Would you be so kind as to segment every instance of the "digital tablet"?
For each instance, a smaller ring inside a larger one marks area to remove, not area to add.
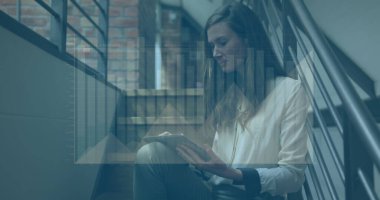
[[[160,142],[166,145],[171,148],[175,149],[177,146],[182,144],[185,145],[190,148],[196,153],[203,159],[207,161],[207,160],[211,159],[210,158],[206,151],[195,143],[185,136],[181,134],[173,134],[173,135],[153,136],[147,136],[143,138],[144,141],[149,143],[152,142]]]

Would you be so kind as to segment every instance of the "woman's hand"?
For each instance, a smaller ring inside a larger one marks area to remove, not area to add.
[[[211,148],[206,145],[203,147],[209,156],[211,158],[207,161],[203,160],[201,157],[190,148],[185,145],[179,145],[176,149],[180,156],[188,162],[198,168],[198,169],[206,171],[219,176],[222,177],[231,179],[237,181],[241,181],[242,179],[242,174],[240,170],[235,169],[228,167],[226,163],[221,160],[212,150]]]
[[[163,136],[174,135],[170,132],[166,131],[164,132],[159,134],[158,136]]]

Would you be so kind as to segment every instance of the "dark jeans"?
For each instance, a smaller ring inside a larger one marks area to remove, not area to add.
[[[248,200],[245,195],[245,191],[229,185],[212,186],[206,182],[199,176],[194,171],[190,166],[171,149],[160,143],[151,143],[144,146],[137,152],[136,163],[134,171],[134,199],[137,200]],[[278,200],[276,198],[264,195],[260,197],[256,197],[251,200]]]

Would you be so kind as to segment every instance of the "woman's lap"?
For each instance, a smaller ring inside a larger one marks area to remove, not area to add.
[[[177,155],[176,152],[160,143],[151,143],[144,146],[138,151],[136,158],[136,162],[134,174],[134,190],[135,200],[146,200],[151,199],[158,200],[162,199],[175,200],[183,199],[184,200],[193,200],[197,199],[202,200],[211,200],[211,191],[198,175],[196,175],[186,162]]]
[[[229,185],[225,185],[217,186],[212,188],[208,183],[204,182],[200,176],[196,174],[194,169],[189,166],[186,161],[179,157],[175,151],[160,143],[151,143],[144,146],[137,152],[136,161],[134,172],[134,199],[137,200],[213,200],[243,200],[247,199],[244,191]],[[260,200],[271,199],[269,196],[255,198],[252,200]]]

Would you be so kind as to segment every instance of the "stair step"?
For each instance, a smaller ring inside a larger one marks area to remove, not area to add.
[[[146,89],[128,90],[123,92],[123,93],[126,97],[145,96],[202,96],[203,94],[203,89],[193,88],[191,89]]]
[[[118,118],[118,124],[123,125],[199,125],[203,124],[204,119],[203,116],[199,116],[201,117],[122,117]]]
[[[128,117],[137,117],[145,116],[143,117],[156,116],[172,116],[178,113],[183,116],[187,116],[202,115],[204,110],[203,97],[203,89],[192,89],[170,90],[158,90],[144,89],[138,90],[133,90],[124,92],[125,101],[120,108],[120,111],[124,113],[120,115]]]

